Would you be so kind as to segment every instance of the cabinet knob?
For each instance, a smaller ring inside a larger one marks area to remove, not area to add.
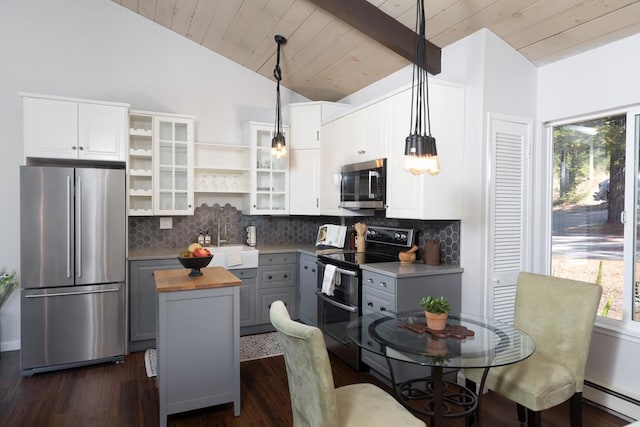
[[[367,306],[372,307],[373,307],[373,303],[371,302],[367,302]]]
[[[84,150],[84,147],[80,146],[79,147],[78,149],[80,150]]]
[[[310,270],[314,273],[316,272],[316,269],[314,269]]]
[[[373,283],[374,282],[372,278],[368,278],[367,281],[369,283]]]
[[[382,312],[386,311],[386,308],[384,307],[380,307],[380,311]]]
[[[271,274],[269,277],[268,275],[268,279],[271,280],[272,278]]]
[[[365,150],[358,150],[358,154],[362,155],[365,154]]]
[[[70,147],[73,149],[71,150],[75,150],[78,148],[75,146]]]
[[[384,287],[385,289],[387,286],[386,282],[380,282],[380,286]]]
[[[319,132],[321,131],[317,131],[316,133],[317,135],[316,136],[316,140],[319,141],[320,141],[319,136]]]
[[[284,278],[287,279],[288,277],[287,273],[286,275],[285,273]]]
[[[307,270],[308,268],[308,266],[304,266],[304,269]]]

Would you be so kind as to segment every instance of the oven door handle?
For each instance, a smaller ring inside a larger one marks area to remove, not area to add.
[[[320,290],[316,290],[316,295],[320,297],[324,301],[333,305],[339,308],[353,313],[357,313],[358,311],[358,307],[351,306],[343,304],[331,299],[324,296]]]
[[[337,267],[336,269],[336,273],[342,274],[354,277],[358,277],[358,272],[356,271],[348,270]],[[317,261],[317,264],[321,267],[326,267],[327,264],[319,261]]]

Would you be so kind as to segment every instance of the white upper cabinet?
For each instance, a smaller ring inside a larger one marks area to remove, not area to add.
[[[289,152],[286,156],[279,158],[271,155],[271,142],[274,131],[274,124],[250,122],[242,127],[243,143],[248,143],[250,150],[250,172],[249,201],[248,206],[244,206],[244,210],[248,211],[250,215],[284,215],[289,214]],[[285,125],[282,129],[286,140],[289,141],[289,127]]]
[[[321,155],[321,149],[292,149],[290,152],[290,201],[289,212],[293,215],[320,215],[320,205],[319,207],[320,193]]]
[[[126,153],[128,105],[95,101],[24,94],[24,147],[25,157],[111,161],[126,161]]]
[[[154,166],[153,193],[154,215],[192,215],[194,211],[193,176],[193,168],[194,120],[189,118],[154,116],[153,121],[154,144],[153,151]]]
[[[429,86],[431,125],[431,132],[436,142],[441,171],[436,177],[426,174],[417,177],[403,169],[404,141],[410,132],[411,106],[411,89],[407,89],[390,97],[391,127],[389,134],[390,145],[387,157],[387,218],[405,218],[431,220],[448,219],[462,219],[463,205],[459,198],[463,196],[463,164],[465,133],[465,89],[459,85],[430,81]]]
[[[335,116],[349,110],[351,106],[347,104],[334,103],[330,102],[309,102],[305,103],[299,103],[289,104],[290,126],[291,137],[289,143],[290,149],[320,149],[323,138],[321,134],[321,127],[322,123]]]
[[[291,158],[290,162],[289,185],[290,190],[289,197],[289,213],[293,215],[321,215],[319,206],[320,192],[321,155],[322,145],[326,139],[322,132],[322,122],[335,115],[347,111],[351,106],[343,104],[324,102],[289,104],[291,137],[289,141],[290,154]]]
[[[343,215],[343,209],[338,206],[340,202],[340,169],[343,163],[343,154],[345,121],[341,119],[328,122],[322,126],[323,144],[321,152],[320,193],[319,207],[321,215],[339,216]]]
[[[345,142],[344,163],[349,164],[373,160],[385,157],[387,145],[389,124],[388,106],[389,102],[386,98],[380,101],[370,104],[365,107],[345,115],[343,119],[345,120]]]

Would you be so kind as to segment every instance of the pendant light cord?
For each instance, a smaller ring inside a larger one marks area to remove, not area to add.
[[[423,135],[425,124],[428,131],[428,135],[431,136],[430,123],[428,80],[426,58],[426,41],[425,37],[426,33],[425,29],[426,25],[424,5],[424,0],[417,0],[416,27],[416,35],[417,39],[416,43],[415,62],[413,67],[412,80],[411,121],[410,129],[414,134]]]
[[[277,46],[277,58],[276,65],[273,72],[273,75],[276,80],[277,84],[276,91],[276,116],[275,121],[276,135],[280,136],[281,132],[281,105],[280,86],[280,82],[282,79],[282,75],[280,65],[280,48],[282,41],[279,41],[276,37]]]

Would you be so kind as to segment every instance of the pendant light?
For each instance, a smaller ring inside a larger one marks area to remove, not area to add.
[[[285,156],[287,151],[286,148],[285,136],[282,132],[281,99],[280,94],[280,82],[282,78],[282,75],[280,67],[280,47],[287,42],[286,38],[280,35],[276,35],[275,40],[277,44],[277,60],[273,75],[277,82],[276,95],[276,106],[275,129],[271,145],[271,154],[278,158]]]
[[[436,142],[435,138],[431,135],[428,92],[428,78],[426,58],[425,19],[424,0],[417,0],[416,27],[416,42],[415,61],[413,65],[412,85],[411,116],[410,134],[405,141],[405,154],[403,168],[416,176],[427,172],[432,175],[436,175],[441,171],[437,155]]]

